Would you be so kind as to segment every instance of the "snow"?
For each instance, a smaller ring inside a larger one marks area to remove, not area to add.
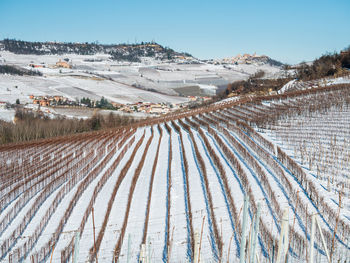
[[[295,84],[296,80],[297,79],[294,79],[288,82],[279,90],[278,89],[278,94],[282,94],[286,92],[288,90]]]
[[[105,257],[107,261],[111,261],[113,257],[113,252],[118,239],[120,236],[120,232],[124,219],[125,212],[128,199],[128,195],[132,179],[136,168],[141,158],[146,145],[148,139],[150,135],[150,130],[146,128],[146,135],[142,144],[136,154],[133,162],[119,188],[113,203],[112,209],[110,215],[104,235],[102,241],[100,251],[99,253]],[[98,229],[104,217],[100,215],[100,221],[96,223],[96,228]],[[135,246],[139,245],[136,240],[132,241]],[[124,241],[127,245],[127,236],[125,236]],[[136,256],[137,251],[133,251],[133,256]],[[85,262],[86,258],[82,257],[82,262]],[[129,233],[134,237],[135,232]],[[118,166],[120,170],[125,166]],[[86,224],[92,226],[91,221]],[[114,173],[119,176],[118,170]],[[100,232],[97,229],[96,235]],[[107,198],[102,201],[107,202]],[[104,216],[105,213],[100,212]],[[136,138],[136,143],[138,140]],[[134,230],[137,231],[137,228]],[[144,213],[144,209],[142,212]],[[91,242],[91,246],[93,245]]]
[[[179,135],[169,122],[172,133],[168,134],[164,124],[160,125],[163,132],[151,195],[146,247],[152,262],[161,262],[168,253],[169,262],[184,262],[188,260],[190,231],[187,207],[191,206],[194,233],[200,234],[203,221],[203,236],[201,246],[201,259],[205,262],[213,262],[217,247],[213,233],[213,218],[216,222],[223,244],[223,256],[222,261],[226,261],[231,238],[233,237],[230,249],[230,260],[235,260],[240,246],[240,237],[234,223],[242,219],[241,210],[246,189],[243,187],[242,174],[238,174],[233,163],[213,136],[205,128],[201,128],[225,172],[233,201],[240,218],[230,218],[231,212],[226,200],[228,194],[222,184],[222,178],[199,132],[192,128],[194,141],[177,119],[175,123],[180,126],[183,142],[182,147]],[[322,231],[332,236],[333,225],[320,207],[316,207],[299,181],[277,158],[274,153],[266,151],[291,183],[291,190],[287,189],[284,181],[276,175],[271,164],[261,157],[255,145],[263,151],[265,147],[246,134],[252,140],[250,144],[246,137],[235,129],[229,130],[224,123],[220,123],[221,128],[211,127],[227,147],[228,151],[236,157],[248,179],[248,185],[254,196],[255,204],[260,203],[262,208],[261,218],[270,233],[278,240],[281,223],[277,209],[289,209],[289,223],[302,238],[310,233],[310,221],[306,225],[304,211],[301,207],[307,207],[308,214],[319,214]],[[346,159],[349,155],[347,144],[349,142],[348,107],[341,110],[333,108],[326,114],[305,116],[301,115],[296,118],[284,119],[274,125],[280,129],[259,130],[264,138],[279,146],[301,166],[307,175],[307,179],[316,183],[318,192],[333,210],[337,209],[338,197],[335,184],[330,192],[321,187],[326,185],[324,181],[315,177],[316,170],[314,166],[308,169],[297,152],[293,153],[293,147],[317,131],[317,136],[312,137],[315,141],[319,140],[324,151],[339,147],[338,155]],[[137,129],[134,142],[99,192],[94,203],[94,218],[96,237],[101,233],[101,229],[112,193],[120,174],[130,157],[138,141],[145,131],[145,137],[113,200],[111,211],[98,253],[98,260],[103,263],[112,261],[114,248],[120,235],[124,220],[131,183],[144,152],[146,144],[151,135],[151,127],[147,126]],[[129,254],[131,262],[138,261],[144,230],[147,201],[149,197],[150,181],[160,134],[154,125],[154,137],[151,143],[133,194],[119,260],[125,263]],[[121,152],[120,148],[99,174],[87,187],[77,202],[55,246],[52,262],[60,262],[61,252],[69,243],[79,227],[94,191],[104,173]],[[63,198],[44,229],[30,255],[39,251],[51,237],[77,189],[79,182]],[[37,226],[62,185],[44,201],[10,253],[14,254],[17,248],[21,247]],[[88,262],[90,250],[93,246],[93,236],[92,217],[90,213],[80,239],[79,247],[78,262]],[[47,147],[19,150],[22,159],[36,152],[57,156],[64,142],[53,148]],[[35,196],[24,207],[1,236],[1,241],[6,240],[32,205]],[[172,147],[171,177],[170,192],[170,215],[167,219],[167,201],[169,146],[171,141]],[[249,161],[220,129],[227,128],[230,134],[251,156],[253,161]],[[345,221],[350,218],[349,197],[344,196],[344,206],[340,211],[340,218]],[[269,244],[262,243],[261,233],[258,253],[261,259],[263,250],[268,248]],[[200,167],[197,153],[193,150],[195,143],[204,162],[204,167]],[[277,202],[273,204],[265,184],[270,185]],[[345,166],[341,169],[329,169],[328,172],[341,172],[348,175],[349,169]],[[264,107],[271,107],[275,102],[267,101],[256,108],[263,111]],[[338,249],[345,248],[340,241],[342,237],[340,232],[335,243]],[[314,151],[311,138],[305,145],[307,151]],[[289,191],[293,193],[299,192],[298,206],[295,210],[295,199]],[[251,225],[254,213],[250,208],[247,224]],[[185,174],[183,163],[185,156],[188,162],[188,174]],[[205,185],[202,169],[206,170],[209,186]],[[169,235],[170,249],[166,252],[166,235]],[[208,206],[210,193],[212,198],[213,214]],[[249,109],[247,105],[240,109],[244,115]],[[211,113],[204,116],[214,119],[217,113]],[[9,160],[15,160],[16,156],[9,151]],[[235,110],[225,110],[225,115],[230,115]],[[262,174],[254,167],[254,162],[260,167]],[[325,167],[333,166],[331,162],[324,162]],[[333,143],[335,133],[339,144]],[[82,145],[81,148],[94,147],[93,142],[90,146]],[[266,181],[261,181],[262,175],[266,176]],[[168,222],[170,233],[166,232]],[[336,180],[344,180],[340,175]],[[196,67],[188,65],[189,70]],[[190,196],[187,201],[186,190]],[[31,261],[28,256],[25,262]],[[5,217],[1,213],[0,220]]]
[[[13,103],[18,98],[25,103],[29,102],[28,96],[32,94],[37,96],[44,95],[62,95],[71,99],[86,97],[97,100],[103,96],[109,100],[120,103],[132,103],[140,101],[179,103],[187,101],[187,99],[177,96],[176,88],[192,85],[197,85],[210,95],[215,95],[215,91],[218,86],[244,79],[260,70],[264,70],[268,77],[276,77],[281,72],[281,68],[268,65],[238,65],[226,66],[203,63],[197,64],[182,64],[171,62],[163,62],[150,58],[140,63],[130,63],[111,61],[107,54],[85,55],[66,54],[62,55],[20,55],[5,51],[0,51],[0,56],[4,59],[6,64],[19,66],[28,69],[32,69],[29,64],[42,65],[46,67],[33,69],[41,72],[44,76],[18,76],[0,75],[0,97],[9,102]],[[72,69],[54,68],[56,62],[68,58],[73,67]],[[88,62],[92,60],[100,59],[100,62]],[[142,87],[138,89],[133,86]],[[17,91],[13,88],[17,86]]]
[[[203,236],[209,236],[209,240],[204,240],[202,247],[206,257],[212,257],[213,253],[211,245],[209,241],[215,237],[211,231],[210,233],[209,225],[211,222],[211,218],[206,207],[207,197],[204,191],[204,183],[201,178],[202,176],[196,164],[195,155],[187,132],[183,131],[183,138],[184,150],[188,163],[188,180],[189,184],[188,186],[188,190],[190,194],[190,199],[192,211],[192,216],[194,231],[201,231],[199,226],[203,225],[202,224],[203,219],[204,215],[205,217],[203,232]]]
[[[150,207],[150,211],[147,236],[146,240],[152,244],[152,251],[151,260],[154,261],[158,260],[162,258],[163,249],[164,245],[165,235],[164,231],[166,226],[166,221],[165,219],[167,211],[166,210],[167,201],[165,197],[167,193],[167,172],[168,168],[169,148],[168,149],[170,137],[167,132],[165,128],[162,127],[163,134],[160,146],[160,150],[158,158],[158,164],[156,169],[155,174],[153,185],[152,197]]]
[[[182,259],[182,260],[186,259],[187,255],[187,238],[186,219],[184,193],[184,186],[182,170],[181,163],[181,158],[179,148],[179,143],[178,136],[173,128],[172,130],[170,138],[172,142],[172,150],[173,154],[172,158],[171,175],[171,183],[172,181],[170,197],[171,195],[170,218],[170,229],[171,233],[169,233],[171,242],[171,253],[169,254],[170,262],[177,262]]]
[[[140,177],[138,179],[131,204],[129,217],[126,232],[129,233],[132,240],[131,246],[129,247],[126,237],[124,237],[124,241],[121,248],[120,257],[119,256],[120,261],[124,261],[127,259],[127,255],[128,249],[135,252],[139,251],[142,243],[142,237],[144,229],[146,210],[152,169],[154,161],[158,143],[159,134],[157,130],[154,131],[154,136],[150,145],[141,173]],[[138,258],[138,253],[132,253],[131,257],[131,261],[136,262]],[[157,241],[163,241],[163,238],[161,238]],[[147,244],[151,240],[146,240]]]
[[[12,122],[14,120],[15,114],[15,110],[13,109],[0,109],[0,120],[2,120],[8,122]]]
[[[228,207],[224,205],[225,201],[222,191],[219,191],[221,188],[218,178],[219,174],[215,167],[211,162],[212,162],[206,149],[199,138],[199,134],[196,132],[194,132],[194,136],[195,140],[200,152],[207,153],[202,156],[204,160],[207,172],[208,178],[209,183],[210,181],[209,190],[212,195],[213,200],[213,204],[216,221],[220,229],[220,234],[222,235],[224,258],[227,256],[226,253],[228,251],[229,241],[231,238],[233,230],[234,230],[231,225],[229,212]],[[230,254],[232,258],[235,252],[234,248],[231,247],[231,252]]]

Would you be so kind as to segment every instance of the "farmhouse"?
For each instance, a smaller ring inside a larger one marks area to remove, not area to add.
[[[67,62],[59,60],[60,61],[56,62],[56,67],[63,68],[67,68],[69,69],[73,67]]]

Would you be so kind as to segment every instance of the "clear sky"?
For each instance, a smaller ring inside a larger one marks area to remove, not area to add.
[[[250,53],[265,54],[275,59],[288,63],[294,63],[311,60],[327,52],[338,51],[350,45],[350,0],[243,0],[239,1],[231,0],[138,0],[18,0],[0,0],[0,39],[7,38],[34,41],[52,41],[118,43],[149,41],[154,41],[179,51],[186,51],[199,58],[220,58],[233,56],[242,53]]]

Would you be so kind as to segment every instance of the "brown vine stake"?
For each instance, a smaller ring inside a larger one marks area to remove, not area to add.
[[[59,192],[56,196],[54,201],[41,220],[39,225],[36,228],[34,232],[23,245],[21,250],[17,250],[24,253],[21,256],[25,257],[32,248],[39,235],[38,235],[46,224],[59,203],[59,200],[81,179],[85,177],[84,182],[86,182],[89,178],[94,176],[97,170],[90,171],[97,162],[98,160],[102,159],[102,154],[99,150],[94,158],[88,162],[86,157],[82,159],[72,167],[68,166],[74,171],[80,167],[85,167],[71,177],[71,173],[62,174],[53,181],[49,183],[36,199],[31,208],[24,217],[21,223],[14,231],[12,235],[20,236],[23,232],[31,217],[39,208],[46,197],[55,187],[69,178],[70,178],[68,182]],[[45,257],[51,250],[52,244],[56,242],[63,228],[64,224],[61,218],[59,225],[54,233],[49,240],[40,251]],[[64,216],[64,217],[69,216],[75,204],[72,200],[68,207]],[[6,253],[9,249],[10,242],[6,242],[1,245],[2,249]],[[107,138],[102,145],[105,146],[105,145],[109,139]],[[12,237],[12,244],[17,240]],[[84,183],[80,184],[84,186]],[[73,199],[77,196],[76,194]]]
[[[199,128],[199,125],[197,125],[188,119],[185,120],[189,123],[190,123],[192,127],[195,127],[203,140],[206,147],[210,155],[213,160],[215,165],[218,169],[223,182],[224,188],[228,198],[230,209],[233,215],[235,224],[236,226],[236,231],[241,232],[241,226],[239,220],[239,215],[237,218],[237,209],[232,196],[227,177],[226,172],[221,163],[220,160],[212,148],[209,142],[202,129]]]
[[[330,256],[330,260],[332,263],[332,258],[334,253],[335,237],[337,231],[339,220],[341,205],[341,192],[339,192],[339,201],[337,215],[336,222],[333,235],[331,249]]]
[[[201,251],[202,241],[203,233],[205,218],[205,214],[202,221],[201,230],[200,241],[199,245],[198,258],[198,263],[200,262]]]
[[[110,158],[114,152],[112,150],[109,154],[105,156],[103,160],[93,169],[92,168],[100,158],[102,154],[102,151],[98,151],[98,152],[94,159],[89,163],[87,167],[92,170],[85,169],[85,167],[83,172],[87,174],[81,184],[80,184],[64,215],[61,219],[59,225],[47,244],[43,246],[40,250],[43,253],[40,253],[40,258],[44,253],[44,259],[45,257],[46,251],[50,251],[51,244],[57,242],[59,236],[63,229],[64,225],[66,221],[69,217],[77,201],[86,187],[97,174],[101,171],[102,167],[106,165],[106,163]],[[59,193],[58,198],[62,197],[62,195],[69,191],[72,188],[79,178],[83,178],[81,177],[85,174],[78,175],[73,176],[74,182],[69,181],[67,185],[68,188],[63,189]],[[30,242],[25,246],[29,249],[34,240],[36,239],[30,238]],[[45,218],[45,222],[41,222],[41,226],[46,225],[43,223],[47,222],[48,218]],[[102,144],[103,149],[107,144]],[[34,254],[38,257],[38,251]],[[34,233],[34,237],[37,237],[38,235]],[[36,233],[40,232],[37,228]],[[43,260],[42,257],[39,261]],[[112,143],[116,141],[112,140]]]
[[[50,263],[52,263],[53,255],[55,247],[55,243],[52,247],[52,250],[50,259]]]
[[[152,169],[151,178],[148,196],[148,199],[146,207],[146,215],[144,225],[144,231],[142,239],[141,244],[146,244],[146,240],[148,228],[149,216],[150,212],[150,208],[152,197],[153,184],[155,175],[155,173],[157,166],[159,153],[162,136],[163,135],[162,130],[158,124],[158,130],[160,134],[157,147],[156,154],[153,165]]]
[[[127,151],[135,141],[135,135],[129,141],[123,148],[116,159],[112,164],[106,171],[96,186],[94,190],[88,206],[82,218],[79,229],[79,232],[82,233],[85,227],[85,225],[90,215],[91,211],[96,199],[98,194],[107,181],[110,176],[112,175],[120,161],[125,155]],[[61,261],[66,262],[69,258],[71,254],[73,254],[74,245],[75,241],[75,237],[72,237],[69,243],[61,252]],[[128,132],[126,132],[120,142],[125,143],[130,136],[134,134],[135,130],[131,130]],[[122,146],[119,142],[118,147],[119,148]],[[115,151],[111,151],[112,153]]]
[[[239,176],[243,186],[245,189],[250,199],[251,206],[253,213],[255,213],[257,209],[256,202],[250,185],[246,174],[237,159],[228,148],[227,146],[221,139],[213,129],[208,126],[207,128],[209,133],[213,136],[218,143],[229,160],[237,172],[238,176]],[[268,229],[264,222],[260,218],[259,222],[259,226],[261,234],[263,241],[266,245],[271,244],[275,240],[271,233]]]
[[[104,220],[102,224],[101,229],[98,235],[96,243],[96,249],[98,253],[107,224],[111,211],[114,201],[116,194],[119,188],[121,183],[125,177],[127,172],[129,169],[135,157],[136,153],[140,147],[144,139],[145,135],[145,133],[144,132],[141,138],[140,138],[135,147],[129,159],[125,165],[120,173],[116,183],[113,189],[113,191],[108,203],[107,209]],[[94,247],[90,248],[90,258],[89,260],[91,263],[94,259],[94,248],[92,248]]]
[[[168,173],[169,181],[167,189],[167,194],[168,198],[167,205],[167,213],[169,217],[168,223],[167,226],[167,234],[168,232],[166,243],[168,248],[169,254],[168,252],[168,257],[167,261],[169,261],[170,257],[170,221],[171,201],[171,188],[172,182],[171,177],[172,157],[172,138],[171,140],[172,131],[168,124],[165,121],[164,125],[169,135],[169,147],[168,166]]]
[[[172,231],[171,238],[169,242],[168,250],[168,254],[167,263],[171,262],[170,261],[172,251],[173,237],[174,232],[175,228],[175,226],[173,226]],[[170,233],[169,234],[170,236]]]
[[[70,169],[73,169],[71,163],[73,155],[74,154],[70,153],[57,163],[54,164],[57,166],[49,166],[43,171],[39,171],[29,178],[27,178],[25,182],[20,181],[17,186],[9,192],[2,198],[0,202],[1,206],[15,198],[21,189],[25,189],[22,194],[19,200],[16,201],[15,205],[12,209],[13,212],[7,213],[6,217],[4,217],[1,226],[6,225],[4,220],[11,221],[10,213],[13,215],[17,215],[17,211],[22,207],[25,202],[19,202],[22,200],[29,198],[42,189],[56,181],[57,181],[61,178],[66,178]],[[82,160],[82,155],[78,155],[75,160]],[[25,190],[27,183],[29,187]],[[5,203],[5,197],[8,200]],[[61,162],[60,166],[57,164]],[[43,174],[39,173],[43,172]],[[0,228],[2,231],[4,230]]]
[[[174,128],[178,133],[179,134],[182,151],[182,156],[184,161],[185,175],[185,179],[187,187],[187,194],[188,206],[188,210],[190,225],[190,238],[191,250],[191,254],[194,255],[194,232],[193,228],[192,209],[190,195],[189,181],[188,176],[189,178],[189,172],[188,165],[185,148],[183,142],[183,138],[181,130],[179,126],[173,121],[171,121],[172,125]]]
[[[215,215],[213,204],[213,200],[211,192],[209,186],[209,181],[208,179],[206,167],[203,159],[200,153],[197,145],[190,127],[186,124],[179,120],[179,122],[185,129],[189,134],[194,147],[195,153],[196,156],[199,162],[199,167],[203,176],[205,186],[209,204],[210,211],[210,215],[213,223],[214,233],[215,238],[216,242],[219,252],[219,260],[221,261],[223,243],[222,245],[222,238],[220,235],[218,226]]]
[[[309,197],[316,205],[316,206],[320,208],[320,211],[328,221],[334,224],[334,227],[337,223],[337,219],[340,223],[340,227],[341,227],[340,231],[346,235],[350,235],[350,229],[349,225],[345,223],[343,219],[337,217],[337,212],[332,209],[328,204],[324,198],[318,194],[317,188],[314,182],[306,176],[306,174],[299,165],[277,146],[278,158],[295,176],[300,183],[304,188],[306,192]],[[332,234],[328,231],[324,233],[329,242],[332,242]]]
[[[149,147],[153,139],[154,135],[153,126],[152,129],[152,134],[147,142],[146,146],[139,164],[138,165],[135,171],[134,175],[132,179],[131,185],[129,190],[128,201],[123,223],[119,237],[114,249],[113,256],[113,258],[114,262],[118,262],[119,257],[124,237],[125,234],[129,216],[131,204],[133,198],[133,194],[139,177],[141,173]]]
[[[94,248],[94,252],[96,260],[97,263],[98,263],[98,258],[96,246],[95,233],[95,229],[94,214],[94,209],[92,206],[92,218],[93,230],[93,234]]]
[[[229,244],[227,256],[227,263],[231,262],[229,261],[230,255],[230,249],[233,237],[234,237],[234,233],[233,233],[230,239]]]

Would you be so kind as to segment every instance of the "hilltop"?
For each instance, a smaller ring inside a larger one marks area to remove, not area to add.
[[[166,47],[154,42],[144,42],[133,44],[109,44],[89,43],[53,42],[33,42],[9,39],[0,40],[0,50],[8,51],[15,54],[38,55],[57,55],[70,54],[85,55],[108,54],[112,60],[118,60],[134,62],[141,62],[141,57],[151,57],[160,60],[172,60],[177,58],[190,59],[194,57],[187,53],[175,52],[173,49]]]
[[[266,57],[255,57],[254,61],[261,61],[257,63],[249,63],[247,59],[245,63],[235,65],[221,64],[198,59],[185,52],[178,52],[154,42],[142,42],[138,44],[114,44],[43,42],[34,42],[6,39],[0,42],[0,96],[4,102],[13,103],[18,99],[22,104],[33,103],[29,96],[38,97],[62,96],[71,101],[80,101],[85,98],[96,101],[105,98],[109,102],[123,105],[144,102],[172,104],[179,104],[209,96],[214,96],[228,84],[238,80],[244,80],[259,71],[264,71],[267,78],[275,78],[282,74],[282,67],[262,62]]]
[[[258,55],[255,53],[251,55],[246,53],[242,55],[240,54],[239,54],[233,57],[225,58],[211,61],[215,64],[230,64],[234,65],[245,64],[254,64],[261,65],[268,64],[274,66],[280,67],[284,65],[283,63],[273,59],[266,55]]]

